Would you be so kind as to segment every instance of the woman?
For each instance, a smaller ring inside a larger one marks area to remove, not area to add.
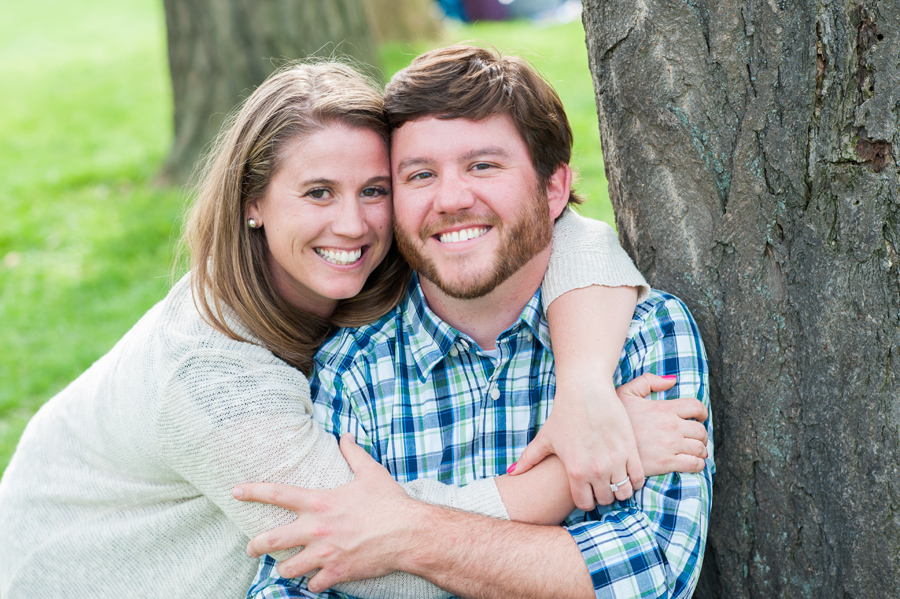
[[[329,488],[348,482],[352,475],[334,440],[311,421],[307,380],[314,353],[332,327],[368,323],[394,306],[404,291],[409,269],[391,247],[390,165],[380,94],[352,69],[336,64],[300,65],[271,76],[246,102],[219,138],[186,230],[192,269],[112,350],[40,410],[28,426],[0,486],[0,594],[7,599],[34,594],[105,597],[195,595],[198,589],[215,589],[216,596],[243,596],[257,568],[245,552],[246,538],[291,520],[292,515],[262,504],[237,502],[230,494],[235,484],[251,480],[284,482],[304,487]],[[498,516],[505,512],[492,480],[459,489],[419,480],[408,490],[445,504]],[[353,590],[360,595],[394,593],[395,584],[413,596],[421,591],[411,576],[360,582]]]

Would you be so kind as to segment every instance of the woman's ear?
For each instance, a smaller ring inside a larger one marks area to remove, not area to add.
[[[547,195],[550,212],[551,220],[555,220],[562,212],[568,202],[570,194],[573,174],[570,165],[566,164],[561,164],[551,176],[547,186]]]
[[[258,200],[254,200],[247,205],[247,219],[254,219],[257,228],[262,226],[262,220],[258,204]]]

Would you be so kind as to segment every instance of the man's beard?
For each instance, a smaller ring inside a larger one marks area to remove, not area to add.
[[[474,217],[467,213],[445,218],[431,225],[419,235],[412,234],[399,226],[396,217],[394,222],[395,238],[399,249],[410,265],[420,276],[433,283],[445,294],[458,299],[476,299],[488,294],[518,271],[535,256],[546,248],[551,241],[553,228],[549,213],[546,192],[539,187],[529,200],[524,203],[521,215],[513,222],[503,225],[497,216],[492,214],[488,222],[501,236],[500,242],[493,266],[485,272],[467,277],[449,277],[442,276],[433,260],[421,251],[423,243],[439,231],[469,222],[481,224],[485,223],[484,217]],[[457,264],[456,269],[464,268],[465,264]]]

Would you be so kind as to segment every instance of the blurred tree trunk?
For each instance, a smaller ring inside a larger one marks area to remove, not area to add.
[[[407,42],[432,39],[436,37],[441,30],[441,25],[433,9],[434,0],[366,0],[375,37],[378,42],[400,41]]]
[[[186,181],[203,149],[214,137],[224,117],[274,70],[286,61],[314,54],[327,57],[333,53],[350,55],[368,64],[377,65],[378,59],[364,0],[299,1],[295,0],[165,0],[169,61],[173,87],[175,139],[169,156],[158,179],[163,183],[180,185]]]
[[[900,109],[900,4],[895,0],[584,0],[584,23],[597,100],[603,151],[620,238],[653,285],[682,296],[698,319],[710,357],[718,468],[709,540],[697,597],[726,599],[787,597],[876,598],[895,595],[900,587],[900,444],[897,439],[900,408],[900,178],[898,172]]]

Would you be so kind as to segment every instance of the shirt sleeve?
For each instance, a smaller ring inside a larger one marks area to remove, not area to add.
[[[319,489],[337,487],[352,480],[352,472],[340,453],[336,441],[311,419],[312,408],[307,380],[301,373],[263,349],[249,344],[238,347],[208,347],[196,349],[184,358],[167,383],[155,421],[157,444],[164,463],[211,501],[248,537],[295,520],[294,513],[275,506],[234,500],[231,493],[235,485],[247,482],[272,482]],[[279,553],[282,560],[297,551]]]
[[[704,471],[698,474],[675,473],[648,478],[643,488],[627,501],[599,507],[591,513],[570,517],[566,527],[575,540],[587,564],[598,598],[630,598],[645,597],[686,598],[691,596],[696,585],[704,552],[712,495],[712,486],[715,471],[712,448],[712,416],[706,422],[709,435],[709,454]],[[616,385],[647,372],[678,375],[678,382],[674,388],[653,398],[698,397],[709,409],[707,361],[697,328],[685,306],[676,298],[653,293],[650,301],[638,305],[620,367],[616,374]]]
[[[248,599],[284,599],[288,598],[319,599],[353,599],[357,597],[363,599],[448,599],[450,594],[425,580],[404,572],[396,572],[380,578],[341,583],[322,593],[313,593],[306,588],[307,578],[286,579],[279,576],[276,569],[277,561],[267,554],[260,561],[260,566],[256,577],[247,594]]]
[[[644,301],[648,296],[650,289],[642,274],[637,269],[629,256],[620,245],[615,231],[609,224],[584,217],[567,208],[554,227],[551,258],[542,285],[542,300],[545,312],[551,303],[561,295],[569,291],[594,285],[613,287],[623,286],[639,287],[638,303]]]

